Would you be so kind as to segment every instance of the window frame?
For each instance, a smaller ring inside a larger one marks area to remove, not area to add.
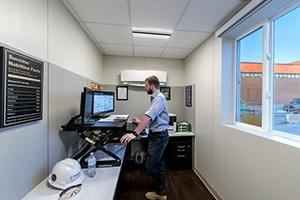
[[[246,31],[241,33],[238,37],[234,38],[233,56],[234,70],[234,77],[233,85],[234,83],[233,112],[233,125],[245,130],[254,131],[258,131],[262,133],[266,133],[267,137],[271,137],[271,138],[279,136],[280,138],[284,138],[295,141],[300,142],[300,135],[291,134],[290,132],[280,131],[273,129],[274,119],[275,121],[274,110],[275,85],[274,83],[275,79],[274,70],[274,24],[276,20],[290,12],[300,7],[300,1],[296,1],[288,4],[281,9],[277,11],[270,17],[264,19],[259,23],[251,27]],[[237,115],[240,113],[237,111],[238,99],[237,99],[239,91],[238,92],[239,87],[237,84],[240,79],[238,77],[240,76],[239,61],[239,46],[238,44],[240,40],[259,29],[259,28],[263,28],[263,57],[262,64],[263,66],[262,75],[262,126],[261,127],[237,121]]]

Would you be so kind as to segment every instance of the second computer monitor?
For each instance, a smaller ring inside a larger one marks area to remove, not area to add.
[[[93,115],[100,115],[112,112],[114,112],[114,106],[115,108],[114,101],[114,92],[102,91],[98,92],[94,92],[93,99]]]
[[[83,92],[81,94],[81,100],[80,113],[82,117],[82,122],[83,124],[87,124],[93,113],[93,95],[94,91],[90,89],[85,87]]]

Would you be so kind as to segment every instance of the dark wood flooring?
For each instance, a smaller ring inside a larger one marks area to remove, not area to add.
[[[174,171],[168,169],[167,174],[168,200],[215,200],[214,198],[206,188],[202,182],[192,170],[178,170]],[[144,196],[146,192],[151,191],[154,182],[150,176],[142,169],[123,169],[120,177],[117,196],[117,200],[142,200],[146,199]]]

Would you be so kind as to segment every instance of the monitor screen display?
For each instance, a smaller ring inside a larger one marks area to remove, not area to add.
[[[105,114],[106,113],[113,112],[114,110],[114,92],[108,92],[103,91],[99,92],[94,92],[93,101],[93,115]]]

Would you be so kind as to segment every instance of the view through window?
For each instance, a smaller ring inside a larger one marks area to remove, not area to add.
[[[263,30],[264,29],[260,28],[250,33],[238,41],[237,46],[237,84],[236,115],[236,121],[244,123],[261,127],[262,123],[262,79],[263,41]]]
[[[274,21],[274,58],[273,56],[274,64],[274,104],[273,129],[276,130],[288,132],[292,134],[300,135],[300,44],[300,28],[299,24],[300,20],[300,9],[299,7],[282,16]]]

